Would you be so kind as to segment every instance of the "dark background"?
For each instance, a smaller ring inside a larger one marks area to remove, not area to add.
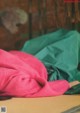
[[[0,48],[7,50],[17,49],[19,50],[23,45],[25,41],[30,39],[47,33],[50,32],[54,31],[60,28],[71,29],[77,29],[75,30],[80,31],[80,3],[77,2],[73,3],[64,3],[64,0],[0,0],[0,10],[1,10],[7,7],[18,7],[25,10],[28,14],[29,16],[27,24],[23,25],[24,26],[19,27],[19,29],[18,33],[14,34],[10,34],[3,26],[0,26]]]

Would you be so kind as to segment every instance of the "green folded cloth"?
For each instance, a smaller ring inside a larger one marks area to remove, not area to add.
[[[66,92],[64,93],[67,95],[80,94],[80,84],[78,84],[72,87]]]
[[[80,61],[80,35],[77,31],[73,30],[71,31],[63,29],[60,29],[55,32],[49,33],[45,35],[41,36],[38,37],[25,42],[25,43],[21,50],[22,51],[29,53],[33,55],[43,62],[43,63],[45,66],[48,72],[48,80],[51,81],[55,80],[64,79],[70,82],[73,81],[77,80],[80,81],[80,70],[78,69],[78,65]]]

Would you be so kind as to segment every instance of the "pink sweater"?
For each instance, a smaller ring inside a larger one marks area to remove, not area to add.
[[[8,52],[0,49],[0,96],[7,96],[22,97],[37,97],[54,96],[61,95],[68,90],[69,86],[69,83],[65,80],[61,80],[53,81],[51,82],[47,81],[47,77],[48,77],[46,69],[42,63],[38,59],[33,56],[29,54],[23,53],[25,52],[16,51],[12,51]]]

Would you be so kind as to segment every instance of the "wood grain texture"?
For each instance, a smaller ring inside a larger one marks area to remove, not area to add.
[[[29,17],[28,22],[24,25],[19,28],[19,32],[18,33],[13,35],[6,31],[6,29],[4,27],[0,26],[0,48],[6,49],[7,50],[16,49],[20,49],[23,45],[26,40],[36,37],[40,35],[42,35],[55,30],[60,28],[73,29],[77,29],[79,32],[80,28],[80,3],[64,3],[64,0],[0,0],[0,10],[1,10],[7,7],[18,7],[24,10],[28,13]],[[23,39],[23,36],[22,38],[23,34],[27,34]]]

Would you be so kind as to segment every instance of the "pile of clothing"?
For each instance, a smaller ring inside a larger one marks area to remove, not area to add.
[[[52,96],[56,96],[64,94],[72,94],[72,92],[76,94],[80,93],[80,85],[79,83],[77,87],[76,85],[75,92],[73,86],[71,89],[69,82],[78,81],[80,81],[80,72],[78,68],[79,63],[80,59],[80,34],[76,31],[69,31],[62,29],[58,30],[58,31],[44,35],[34,39],[32,39],[26,42],[23,47],[20,51],[8,51],[8,52],[1,49],[0,50],[0,96],[3,97],[7,96],[14,97],[41,97]]]

